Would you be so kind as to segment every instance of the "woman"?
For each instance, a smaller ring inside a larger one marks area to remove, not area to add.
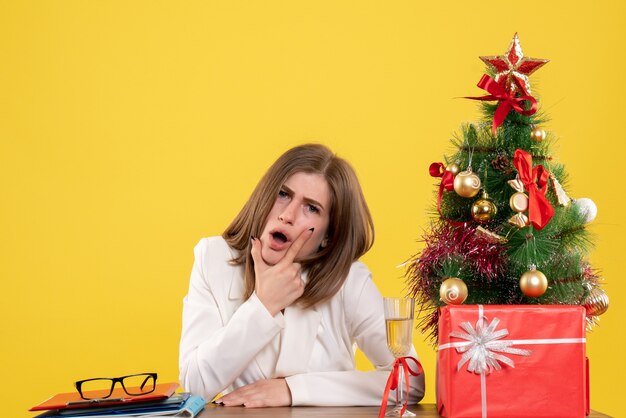
[[[241,211],[222,236],[202,239],[195,248],[195,259],[188,294],[184,300],[183,321],[179,363],[181,384],[188,390],[211,399],[223,391],[227,393],[218,400],[226,406],[244,405],[249,407],[303,405],[338,406],[379,404],[393,359],[387,348],[381,295],[376,288],[365,265],[357,260],[372,247],[374,236],[372,220],[355,173],[349,164],[322,145],[310,144],[289,149],[268,170]],[[354,356],[355,343],[365,354],[378,370],[369,372],[356,371]],[[412,380],[411,403],[423,397],[424,380],[421,376]]]

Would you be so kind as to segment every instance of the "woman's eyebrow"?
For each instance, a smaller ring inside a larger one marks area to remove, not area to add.
[[[304,198],[302,199],[308,203],[318,206],[322,209],[324,209],[324,206],[320,203],[314,199],[305,196]],[[289,195],[293,195],[294,193],[292,189],[285,185],[282,186],[282,187]]]
[[[313,199],[312,198],[304,197],[303,200],[310,204],[312,204],[319,207],[320,209],[324,209],[324,206],[320,203]]]

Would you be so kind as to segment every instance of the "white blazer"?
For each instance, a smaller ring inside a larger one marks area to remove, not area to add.
[[[180,381],[186,390],[201,395],[210,400],[223,391],[228,392],[258,380],[285,377],[291,393],[293,405],[343,406],[356,405],[379,405],[394,358],[387,349],[382,299],[365,265],[360,262],[353,263],[347,278],[339,292],[329,300],[312,308],[303,309],[294,304],[272,317],[255,294],[244,301],[243,266],[233,266],[228,263],[236,254],[221,237],[203,238],[194,249],[195,257],[188,294],[184,299],[182,332],[179,357]],[[354,353],[357,344],[377,370],[368,372],[356,371]],[[424,381],[422,376],[411,380],[411,403],[418,402],[424,395]],[[410,354],[416,356],[413,347]]]

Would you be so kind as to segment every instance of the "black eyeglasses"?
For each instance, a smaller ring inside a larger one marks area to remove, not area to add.
[[[132,396],[139,396],[148,394],[154,391],[156,387],[157,373],[142,373],[113,378],[95,378],[78,381],[75,382],[75,386],[82,399],[88,400],[99,399],[106,399],[112,395],[115,384],[119,381],[125,393]]]

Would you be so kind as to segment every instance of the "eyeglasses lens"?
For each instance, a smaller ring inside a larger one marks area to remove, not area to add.
[[[156,381],[153,375],[146,374],[128,376],[123,379],[123,384],[125,389],[128,394],[133,395],[141,395],[149,393],[155,391],[155,385]]]
[[[104,398],[109,396],[111,392],[113,383],[111,379],[90,379],[82,382],[81,387],[81,391],[84,399],[93,399]]]

